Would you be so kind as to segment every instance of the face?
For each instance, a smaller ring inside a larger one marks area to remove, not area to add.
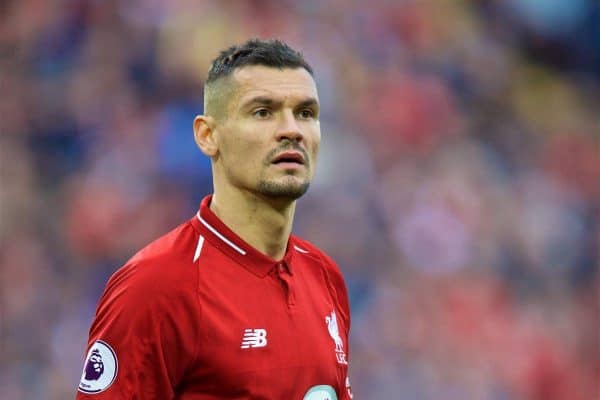
[[[320,143],[319,106],[316,85],[311,75],[304,68],[292,69],[280,69],[261,66],[250,66],[235,70],[231,78],[233,87],[232,94],[227,104],[226,117],[215,124],[214,133],[219,153],[213,158],[215,178],[235,187],[268,197],[295,200],[306,192],[314,174],[317,155]]]

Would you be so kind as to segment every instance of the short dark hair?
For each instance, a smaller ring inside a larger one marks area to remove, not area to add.
[[[217,58],[213,61],[209,71],[206,83],[211,83],[221,78],[228,76],[237,68],[245,66],[250,66],[259,65],[281,69],[286,68],[304,68],[313,76],[313,71],[311,67],[304,58],[302,54],[292,48],[284,42],[276,39],[265,40],[259,39],[252,39],[242,44],[232,46],[227,49],[222,51]]]

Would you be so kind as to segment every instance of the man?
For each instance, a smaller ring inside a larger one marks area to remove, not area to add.
[[[306,192],[313,176],[320,142],[319,101],[312,70],[300,54],[280,41],[253,40],[223,51],[212,64],[205,87],[205,115],[194,118],[194,134],[197,145],[212,161],[214,194],[203,199],[199,211],[192,219],[143,249],[112,276],[100,301],[90,332],[87,355],[77,399],[285,399],[330,400],[351,398],[348,377],[348,339],[350,316],[347,295],[343,279],[335,263],[313,245],[291,234],[296,200]]]

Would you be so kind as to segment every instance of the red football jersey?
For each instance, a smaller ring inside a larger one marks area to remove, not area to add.
[[[78,391],[77,399],[274,399],[334,400],[351,398],[348,377],[348,340],[350,317],[347,294],[343,279],[335,263],[311,244],[291,235],[284,259],[278,263],[253,248],[222,223],[209,208],[209,196],[202,201],[200,210],[194,218],[144,248],[112,276],[101,298],[90,331],[87,356]]]

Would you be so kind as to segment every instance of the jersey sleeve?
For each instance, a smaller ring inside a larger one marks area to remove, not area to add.
[[[351,400],[353,397],[348,372],[350,359],[349,338],[351,322],[351,316],[347,288],[343,277],[337,264],[327,255],[320,253],[327,267],[327,275],[334,299],[337,303],[337,308],[343,321],[343,340],[347,345],[345,349],[348,363],[345,367],[345,374],[343,382],[340,382],[341,391],[340,396],[340,400]]]
[[[349,299],[346,284],[338,266],[329,256],[322,254],[322,256],[327,266],[327,275],[334,294],[334,298],[337,303],[341,316],[344,321],[346,339],[349,336],[351,320],[350,312]]]
[[[168,271],[169,266],[154,262],[143,261],[127,264],[110,279],[98,305],[95,317],[90,330],[87,353],[76,399],[104,400],[109,399],[172,399],[175,395],[175,388],[180,384],[189,365],[194,361],[198,339],[198,305],[192,280],[182,274],[165,275],[160,271]]]

